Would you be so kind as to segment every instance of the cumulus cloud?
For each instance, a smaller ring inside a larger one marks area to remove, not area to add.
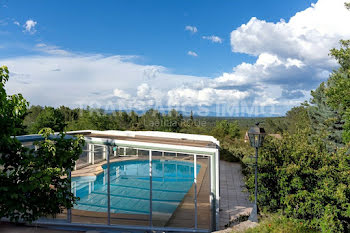
[[[197,27],[188,25],[185,27],[185,31],[191,31],[189,32],[194,33],[198,32],[198,31]]]
[[[35,26],[37,25],[37,22],[31,19],[27,20],[23,26],[24,27],[24,31],[28,33],[33,34],[36,32]]]
[[[190,56],[197,57],[198,55],[196,52],[192,51],[188,51],[187,55],[188,54]]]
[[[130,98],[130,95],[125,92],[124,91],[117,88],[116,89],[115,88],[113,92],[114,96],[115,96],[119,98],[126,99]]]
[[[14,21],[13,23],[18,26],[20,26],[20,23],[18,21]]]
[[[220,37],[213,35],[209,36],[204,36],[201,38],[212,41],[214,43],[222,43],[222,39]]]
[[[264,92],[263,97],[265,104],[291,104],[305,99],[310,90],[316,87],[322,81],[327,79],[331,70],[337,66],[335,61],[328,56],[330,48],[337,47],[340,39],[346,39],[350,38],[350,33],[346,22],[350,22],[350,12],[344,8],[344,0],[319,0],[316,4],[312,4],[309,8],[297,13],[287,21],[283,19],[276,23],[258,19],[254,17],[247,22],[231,32],[231,43],[232,51],[252,55],[257,57],[256,62],[251,64],[247,63],[243,63],[233,68],[232,72],[227,72],[215,79],[215,85],[221,88],[228,86],[245,88],[249,88],[249,83],[256,88],[256,92]],[[270,89],[267,93],[266,88]]]
[[[328,55],[330,48],[336,47],[340,39],[350,37],[350,33],[346,22],[350,21],[350,12],[344,8],[344,0],[320,0],[305,10],[298,13],[287,22],[283,20],[277,23],[267,22],[254,17],[247,23],[242,25],[231,33],[231,39],[232,51],[245,53],[257,56],[262,53],[276,54],[281,57],[288,58],[297,58],[301,60],[326,62],[329,65]]]

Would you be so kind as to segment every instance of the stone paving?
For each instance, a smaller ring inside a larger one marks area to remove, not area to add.
[[[224,229],[227,224],[241,215],[249,215],[252,209],[253,204],[249,201],[247,192],[243,192],[245,189],[241,167],[240,163],[232,163],[224,161],[220,161],[220,229]]]

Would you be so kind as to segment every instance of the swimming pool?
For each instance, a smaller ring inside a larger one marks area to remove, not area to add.
[[[149,168],[149,160],[130,160],[126,161],[115,162],[110,164],[110,176],[111,184],[110,189],[111,197],[111,213],[138,214],[149,214],[150,187]],[[175,210],[191,187],[193,183],[194,175],[194,167],[193,162],[170,160],[152,160],[152,212],[160,214],[171,215]],[[107,212],[107,165],[103,165],[104,172],[96,176],[76,177],[72,177],[72,189],[75,195],[80,199],[74,207],[76,209],[100,212]],[[197,175],[201,166],[197,163]]]

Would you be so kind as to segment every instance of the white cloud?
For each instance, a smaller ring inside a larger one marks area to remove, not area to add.
[[[20,23],[18,21],[14,21],[13,23],[18,26],[20,26]]]
[[[194,33],[198,32],[198,31],[197,27],[193,26],[186,25],[188,26],[185,27],[185,31],[191,31],[189,32]]]
[[[149,98],[150,90],[150,88],[148,84],[144,83],[142,84],[141,85],[137,87],[137,96],[143,98]]]
[[[48,45],[44,43],[39,43],[35,45],[35,50],[49,54],[55,55],[59,55],[66,56],[71,55],[71,53],[67,51],[62,49],[57,46]]]
[[[168,103],[171,107],[171,105],[179,106],[183,105],[188,106],[210,106],[214,104],[223,104],[230,103],[230,104],[234,103],[238,104],[238,101],[248,97],[248,92],[243,92],[236,90],[220,90],[212,88],[204,88],[199,90],[188,88],[179,88],[168,91]]]
[[[34,34],[36,31],[35,27],[37,24],[37,22],[31,19],[30,19],[28,20],[27,20],[23,26],[26,29],[23,31],[30,33],[30,34]]]
[[[133,108],[142,109],[146,109],[150,107],[166,105],[167,101],[167,93],[170,89],[185,86],[189,83],[196,83],[206,78],[198,77],[187,75],[179,75],[168,73],[165,67],[146,65],[133,64],[134,56],[105,56],[97,54],[85,54],[67,53],[52,53],[33,56],[28,56],[13,58],[1,59],[0,63],[8,66],[11,73],[7,88],[9,94],[21,92],[32,104],[48,105],[57,106],[61,105],[74,106],[81,106],[88,105],[98,107],[110,107],[116,109],[129,109]],[[151,71],[157,74],[149,78],[149,73],[144,71]]]
[[[130,95],[125,92],[124,91],[117,88],[116,89],[115,88],[113,92],[114,96],[115,96],[119,98],[126,99],[130,98]]]
[[[212,41],[214,43],[222,43],[222,39],[220,37],[213,35],[209,36],[204,36],[201,38]]]
[[[243,63],[233,68],[233,72],[228,72],[213,80],[212,84],[219,88],[226,88],[230,86],[242,89],[247,89],[256,88],[255,93],[261,96],[264,101],[260,101],[257,97],[253,104],[255,105],[261,102],[265,105],[281,104],[288,105],[303,101],[308,96],[309,91],[319,85],[320,82],[328,78],[329,72],[336,67],[336,62],[328,55],[331,48],[338,47],[340,39],[346,39],[350,38],[350,33],[347,22],[350,22],[350,12],[344,8],[344,0],[319,0],[319,1],[303,11],[296,13],[287,23],[284,19],[276,23],[260,20],[254,17],[250,19],[248,23],[242,25],[231,32],[231,41],[232,51],[249,54],[257,57],[256,62],[251,64],[247,63]]]
[[[188,54],[190,56],[197,57],[198,55],[196,52],[192,51],[188,51],[187,55]]]
[[[311,62],[322,61],[329,65],[329,61],[328,57],[329,49],[337,46],[340,39],[345,39],[350,37],[350,32],[348,28],[347,22],[350,22],[350,12],[344,8],[344,0],[320,0],[305,10],[298,13],[287,22],[283,20],[277,23],[267,22],[254,17],[246,24],[244,24],[231,33],[231,39],[232,51],[245,53],[257,56],[262,53],[276,54],[281,57],[288,58],[297,58],[300,60],[306,60]]]

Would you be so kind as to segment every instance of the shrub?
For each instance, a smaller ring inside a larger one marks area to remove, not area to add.
[[[245,233],[279,233],[283,232],[288,233],[315,233],[320,231],[318,231],[305,225],[303,221],[300,221],[287,218],[283,216],[273,215],[269,217],[264,219],[263,219],[257,227],[246,230]]]
[[[320,229],[323,232],[343,232],[348,229],[350,217],[350,185],[350,157],[346,152],[347,148],[340,149],[335,153],[329,153],[323,140],[311,137],[309,128],[304,130],[299,130],[295,135],[284,135],[283,139],[279,140],[268,138],[265,143],[259,154],[258,177],[258,204],[263,210],[275,212],[281,209],[286,216],[296,219],[304,220],[306,225]],[[247,186],[253,196],[254,193],[254,175],[251,167],[247,167]]]

